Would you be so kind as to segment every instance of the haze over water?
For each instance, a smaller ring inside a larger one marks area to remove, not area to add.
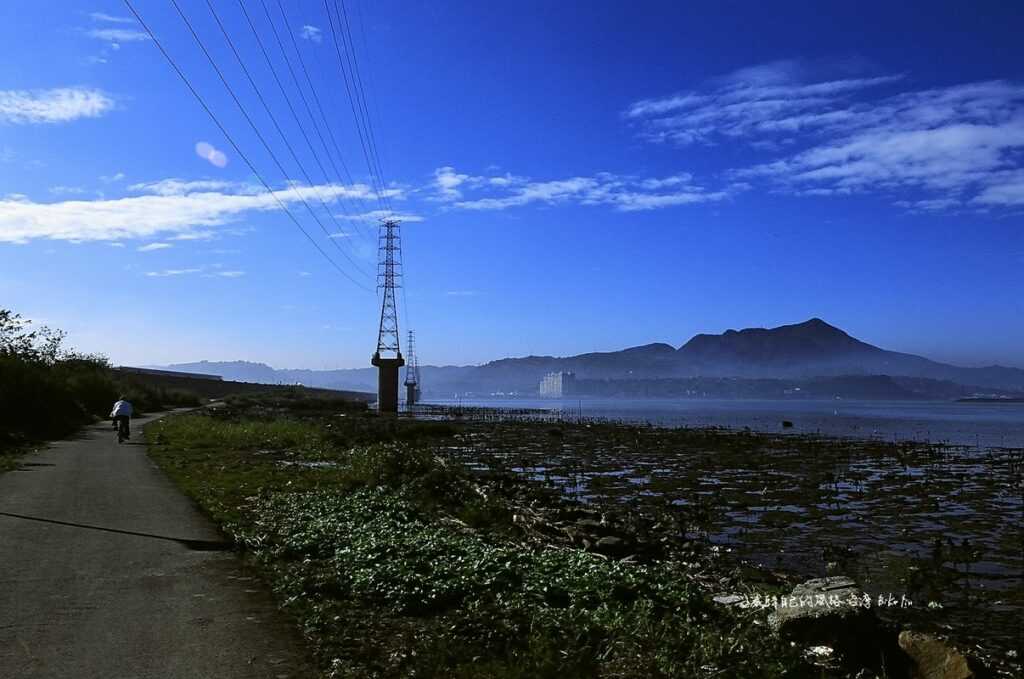
[[[466,399],[430,401],[437,404],[508,408],[536,408],[562,412],[568,417],[600,418],[665,426],[717,426],[737,429],[748,428],[758,432],[816,433],[833,436],[887,440],[912,440],[984,447],[1024,447],[1024,403],[967,403],[924,401],[789,400],[742,400],[694,399],[690,400],[542,399]],[[793,428],[782,427],[783,420],[793,422]]]

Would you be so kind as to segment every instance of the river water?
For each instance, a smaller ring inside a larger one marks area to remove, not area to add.
[[[499,408],[523,408],[548,410],[568,418],[600,418],[626,422],[649,423],[664,426],[715,426],[775,433],[795,433],[883,440],[908,440],[976,446],[980,448],[1024,447],[1024,403],[969,403],[937,401],[782,400],[653,399],[645,400],[585,399],[490,399],[430,400],[431,404]],[[783,427],[783,421],[791,422],[793,427]]]
[[[485,433],[463,436],[447,451],[479,474],[501,469],[552,487],[578,501],[604,507],[620,504],[676,507],[711,543],[749,563],[810,578],[823,576],[833,564],[874,596],[908,597],[913,607],[883,614],[899,623],[947,635],[975,648],[1003,676],[1022,676],[1019,626],[1024,607],[1024,480],[1024,404],[992,403],[775,400],[471,400],[433,402],[438,405],[497,409]],[[549,411],[549,418],[571,421],[597,419],[691,427],[711,426],[799,436],[744,437],[715,432],[644,429],[516,426],[516,419],[536,417],[529,408]]]

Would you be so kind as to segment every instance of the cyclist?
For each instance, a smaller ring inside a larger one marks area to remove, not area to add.
[[[114,405],[110,415],[111,419],[118,430],[118,442],[130,438],[130,419],[133,413],[133,406],[123,394]]]

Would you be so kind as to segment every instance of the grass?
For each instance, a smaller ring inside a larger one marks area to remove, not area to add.
[[[794,676],[808,670],[792,647],[767,633],[755,614],[714,605],[690,562],[674,557],[620,562],[555,538],[540,539],[523,526],[523,516],[563,502],[554,494],[526,489],[511,476],[484,482],[442,453],[460,431],[457,425],[378,418],[348,408],[339,413],[311,402],[235,400],[219,412],[172,416],[146,428],[152,456],[234,539],[263,570],[284,608],[297,620],[328,677],[447,676],[458,677]]]

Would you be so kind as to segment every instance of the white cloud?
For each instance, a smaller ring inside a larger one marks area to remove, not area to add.
[[[321,43],[322,39],[322,32],[320,28],[312,25],[303,25],[300,32],[300,37],[304,39],[309,40],[315,43]]]
[[[585,205],[610,205],[621,211],[635,211],[650,210],[679,205],[720,201],[746,187],[739,184],[720,190],[710,191],[695,183],[691,175],[682,173],[662,178],[638,178],[602,173],[589,177],[577,177],[546,181],[533,181],[519,177],[506,182],[491,182],[487,177],[474,177],[472,181],[464,180],[458,185],[476,193],[501,191],[500,194],[456,200],[451,203],[455,208],[471,210],[499,210],[531,204],[557,204],[569,202]],[[453,168],[439,168],[434,177],[444,170],[444,176],[469,177],[455,172]],[[447,187],[435,184],[445,199]]]
[[[462,195],[460,188],[463,184],[475,185],[479,184],[482,178],[457,173],[453,167],[445,166],[436,169],[434,172],[434,180],[433,184],[438,193],[441,200],[452,201],[460,199]]]
[[[215,239],[217,235],[215,232],[207,230],[197,230],[193,231],[189,231],[184,233],[180,233],[172,237],[172,240],[179,241],[202,241]]]
[[[25,242],[36,239],[95,241],[109,241],[155,237],[186,237],[200,233],[209,233],[212,227],[221,226],[251,212],[269,212],[281,210],[278,201],[286,205],[322,198],[329,203],[345,198],[356,200],[368,200],[376,197],[371,188],[361,184],[350,186],[331,184],[311,187],[297,184],[272,192],[193,190],[187,188],[188,182],[182,182],[181,192],[164,195],[157,193],[111,199],[73,200],[48,203],[35,202],[22,195],[0,197],[0,242]],[[151,185],[167,188],[167,183],[157,182]]]
[[[468,175],[456,173],[453,167],[445,166],[446,167],[437,168],[434,173],[434,184],[443,199],[456,199],[461,197],[461,193],[457,188],[463,183],[470,178]]]
[[[425,217],[411,213],[403,213],[386,210],[374,210],[354,215],[336,215],[337,217],[350,219],[354,221],[369,223],[377,223],[383,219],[391,219],[406,223],[423,222]]]
[[[154,242],[137,248],[137,251],[142,252],[146,252],[159,250],[166,249],[173,247],[171,244],[163,242]]]
[[[148,277],[169,277],[184,276],[198,274],[205,278],[229,278],[227,279],[239,278],[245,275],[246,271],[236,270],[220,270],[210,271],[208,267],[199,267],[195,268],[173,269],[166,269],[158,271],[150,271],[145,274]],[[213,265],[212,269],[219,269],[222,265]]]
[[[144,193],[150,193],[163,196],[171,196],[184,195],[192,193],[216,191],[228,191],[235,193],[253,195],[261,192],[260,187],[254,184],[249,184],[220,180],[183,180],[175,178],[169,178],[157,181],[140,183],[129,186],[129,190]]]
[[[127,16],[119,16],[111,15],[100,12],[92,12],[89,16],[95,21],[102,22],[106,22],[124,24],[135,24],[136,22],[134,18]]]
[[[992,180],[990,184],[975,197],[972,202],[976,204],[988,206],[1019,206],[1024,205],[1024,169],[1010,172],[997,174]]]
[[[151,271],[144,274],[149,277],[167,277],[188,275],[201,272],[203,269],[195,268],[188,268],[184,269],[167,269],[160,271]]]
[[[228,159],[225,153],[217,149],[211,144],[204,141],[200,141],[195,146],[195,151],[198,156],[206,160],[218,168],[224,168],[228,163]]]
[[[0,90],[0,122],[20,124],[69,122],[81,118],[96,118],[114,108],[114,100],[100,90],[80,87],[67,87],[44,90]]]
[[[86,192],[84,188],[73,186],[56,185],[56,186],[50,187],[49,192],[55,195],[78,195],[83,194]]]
[[[97,39],[115,43],[134,42],[138,42],[150,40],[150,36],[145,32],[131,29],[111,28],[101,28],[99,29],[91,29],[86,31],[88,36]]]
[[[125,178],[125,174],[122,172],[118,172],[113,175],[104,175],[99,177],[100,181],[104,183],[112,183],[121,181]]]
[[[937,198],[912,201],[905,200],[897,201],[894,204],[915,213],[926,213],[943,211],[962,206],[961,200],[949,198]]]
[[[916,212],[953,209],[966,203],[993,205],[1017,205],[1013,179],[1006,180],[1007,172],[1019,171],[1024,147],[1024,85],[1006,81],[978,82],[877,97],[879,90],[902,82],[900,75],[806,82],[803,70],[794,62],[779,62],[744,70],[717,81],[713,87],[634,103],[623,115],[640,126],[641,136],[651,141],[690,144],[744,143],[775,158],[750,167],[735,169],[728,174],[735,179],[772,181],[776,190],[797,195],[844,195],[868,191],[912,191],[930,193],[901,201]]]

